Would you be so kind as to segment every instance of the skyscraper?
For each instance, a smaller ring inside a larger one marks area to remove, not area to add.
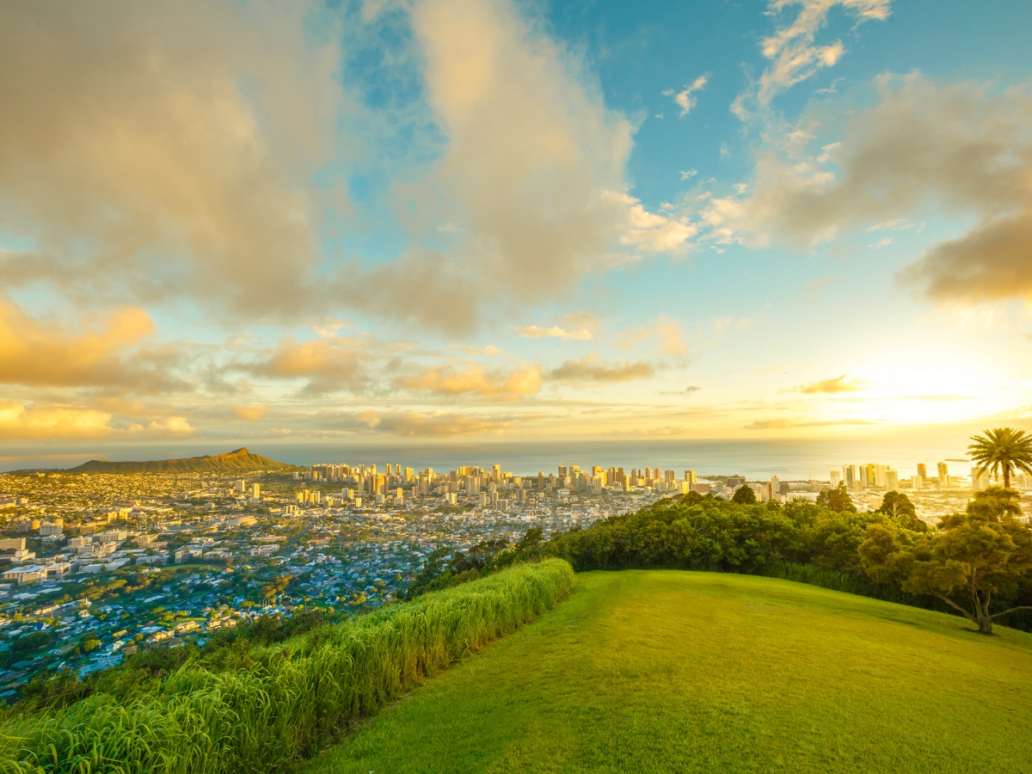
[[[989,473],[986,471],[979,472],[978,468],[971,468],[971,481],[973,490],[980,491],[989,487],[991,483]]]
[[[843,467],[843,475],[846,486],[849,491],[854,491],[858,480],[857,473],[857,469],[855,465],[847,465]]]
[[[948,465],[944,462],[939,462],[937,466],[937,471],[940,488],[950,488],[950,478],[948,472]]]

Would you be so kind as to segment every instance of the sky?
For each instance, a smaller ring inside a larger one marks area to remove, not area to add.
[[[188,444],[217,450],[274,443],[383,445],[650,439],[837,440],[935,437],[1006,424],[1032,429],[1032,51],[1032,4],[1018,0],[709,0],[691,3],[549,0],[434,0],[286,3],[190,0],[169,4],[70,1],[0,5],[0,461]]]

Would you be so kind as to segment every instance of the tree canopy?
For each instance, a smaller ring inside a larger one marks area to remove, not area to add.
[[[906,494],[896,491],[889,491],[884,496],[882,505],[878,508],[878,512],[886,514],[908,529],[916,531],[927,531],[928,527],[917,515],[915,506]]]
[[[856,512],[857,510],[844,483],[840,483],[837,488],[833,489],[825,490],[819,493],[816,501],[818,505],[822,505],[827,507],[831,510],[839,512]]]
[[[976,624],[980,632],[990,634],[996,618],[1031,606],[1018,606],[991,613],[993,597],[1014,592],[1022,578],[1032,572],[1032,530],[1018,518],[1017,492],[999,487],[991,487],[977,494],[963,514],[957,513],[941,518],[937,532],[922,535],[901,529],[893,522],[871,524],[867,529],[867,538],[859,547],[860,558],[869,576],[877,583],[900,582],[907,592],[936,596]]]
[[[754,490],[747,485],[744,484],[737,489],[732,497],[732,502],[739,504],[755,504],[757,500]]]

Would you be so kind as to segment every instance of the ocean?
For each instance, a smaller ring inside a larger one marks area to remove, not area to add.
[[[317,463],[377,464],[381,469],[388,462],[419,470],[429,467],[437,471],[447,471],[463,465],[500,466],[505,471],[518,475],[555,472],[559,464],[609,467],[674,469],[680,477],[686,469],[696,470],[700,476],[737,474],[761,481],[775,475],[784,480],[812,479],[827,480],[830,470],[840,470],[844,464],[884,463],[898,470],[902,479],[916,474],[917,463],[926,463],[929,475],[936,475],[936,463],[946,461],[953,475],[968,475],[971,465],[963,461],[968,440],[964,433],[895,439],[787,440],[632,440],[469,443],[436,443],[401,445],[318,444],[280,441],[247,443],[250,451],[284,462],[302,465]],[[230,451],[233,446],[211,442],[201,445],[194,442],[187,444],[96,449],[35,451],[0,456],[0,471],[27,468],[68,468],[94,458],[114,460],[141,460],[203,455]]]

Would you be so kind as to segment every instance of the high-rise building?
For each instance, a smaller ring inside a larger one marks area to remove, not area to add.
[[[988,488],[991,484],[990,476],[988,471],[982,471],[980,472],[978,468],[971,468],[971,477],[972,487],[974,491],[980,491]]]
[[[927,477],[927,469],[925,463],[917,463],[917,475],[924,481]]]
[[[940,488],[950,488],[950,479],[948,471],[948,465],[944,462],[939,462],[937,465],[937,472]]]
[[[898,472],[890,468],[886,473],[886,482],[885,486],[887,490],[892,491],[898,490],[899,486]]]
[[[839,485],[842,479],[841,474],[837,471],[832,470],[830,473],[829,479],[831,488],[836,489]]]
[[[686,470],[684,478],[686,483],[690,486],[694,486],[697,482],[697,474],[695,470]]]
[[[59,518],[51,522],[44,521],[39,524],[38,533],[41,536],[59,536],[63,534],[63,519]]]
[[[847,465],[843,467],[843,476],[847,489],[851,491],[854,491],[858,482],[857,469],[855,465]]]

